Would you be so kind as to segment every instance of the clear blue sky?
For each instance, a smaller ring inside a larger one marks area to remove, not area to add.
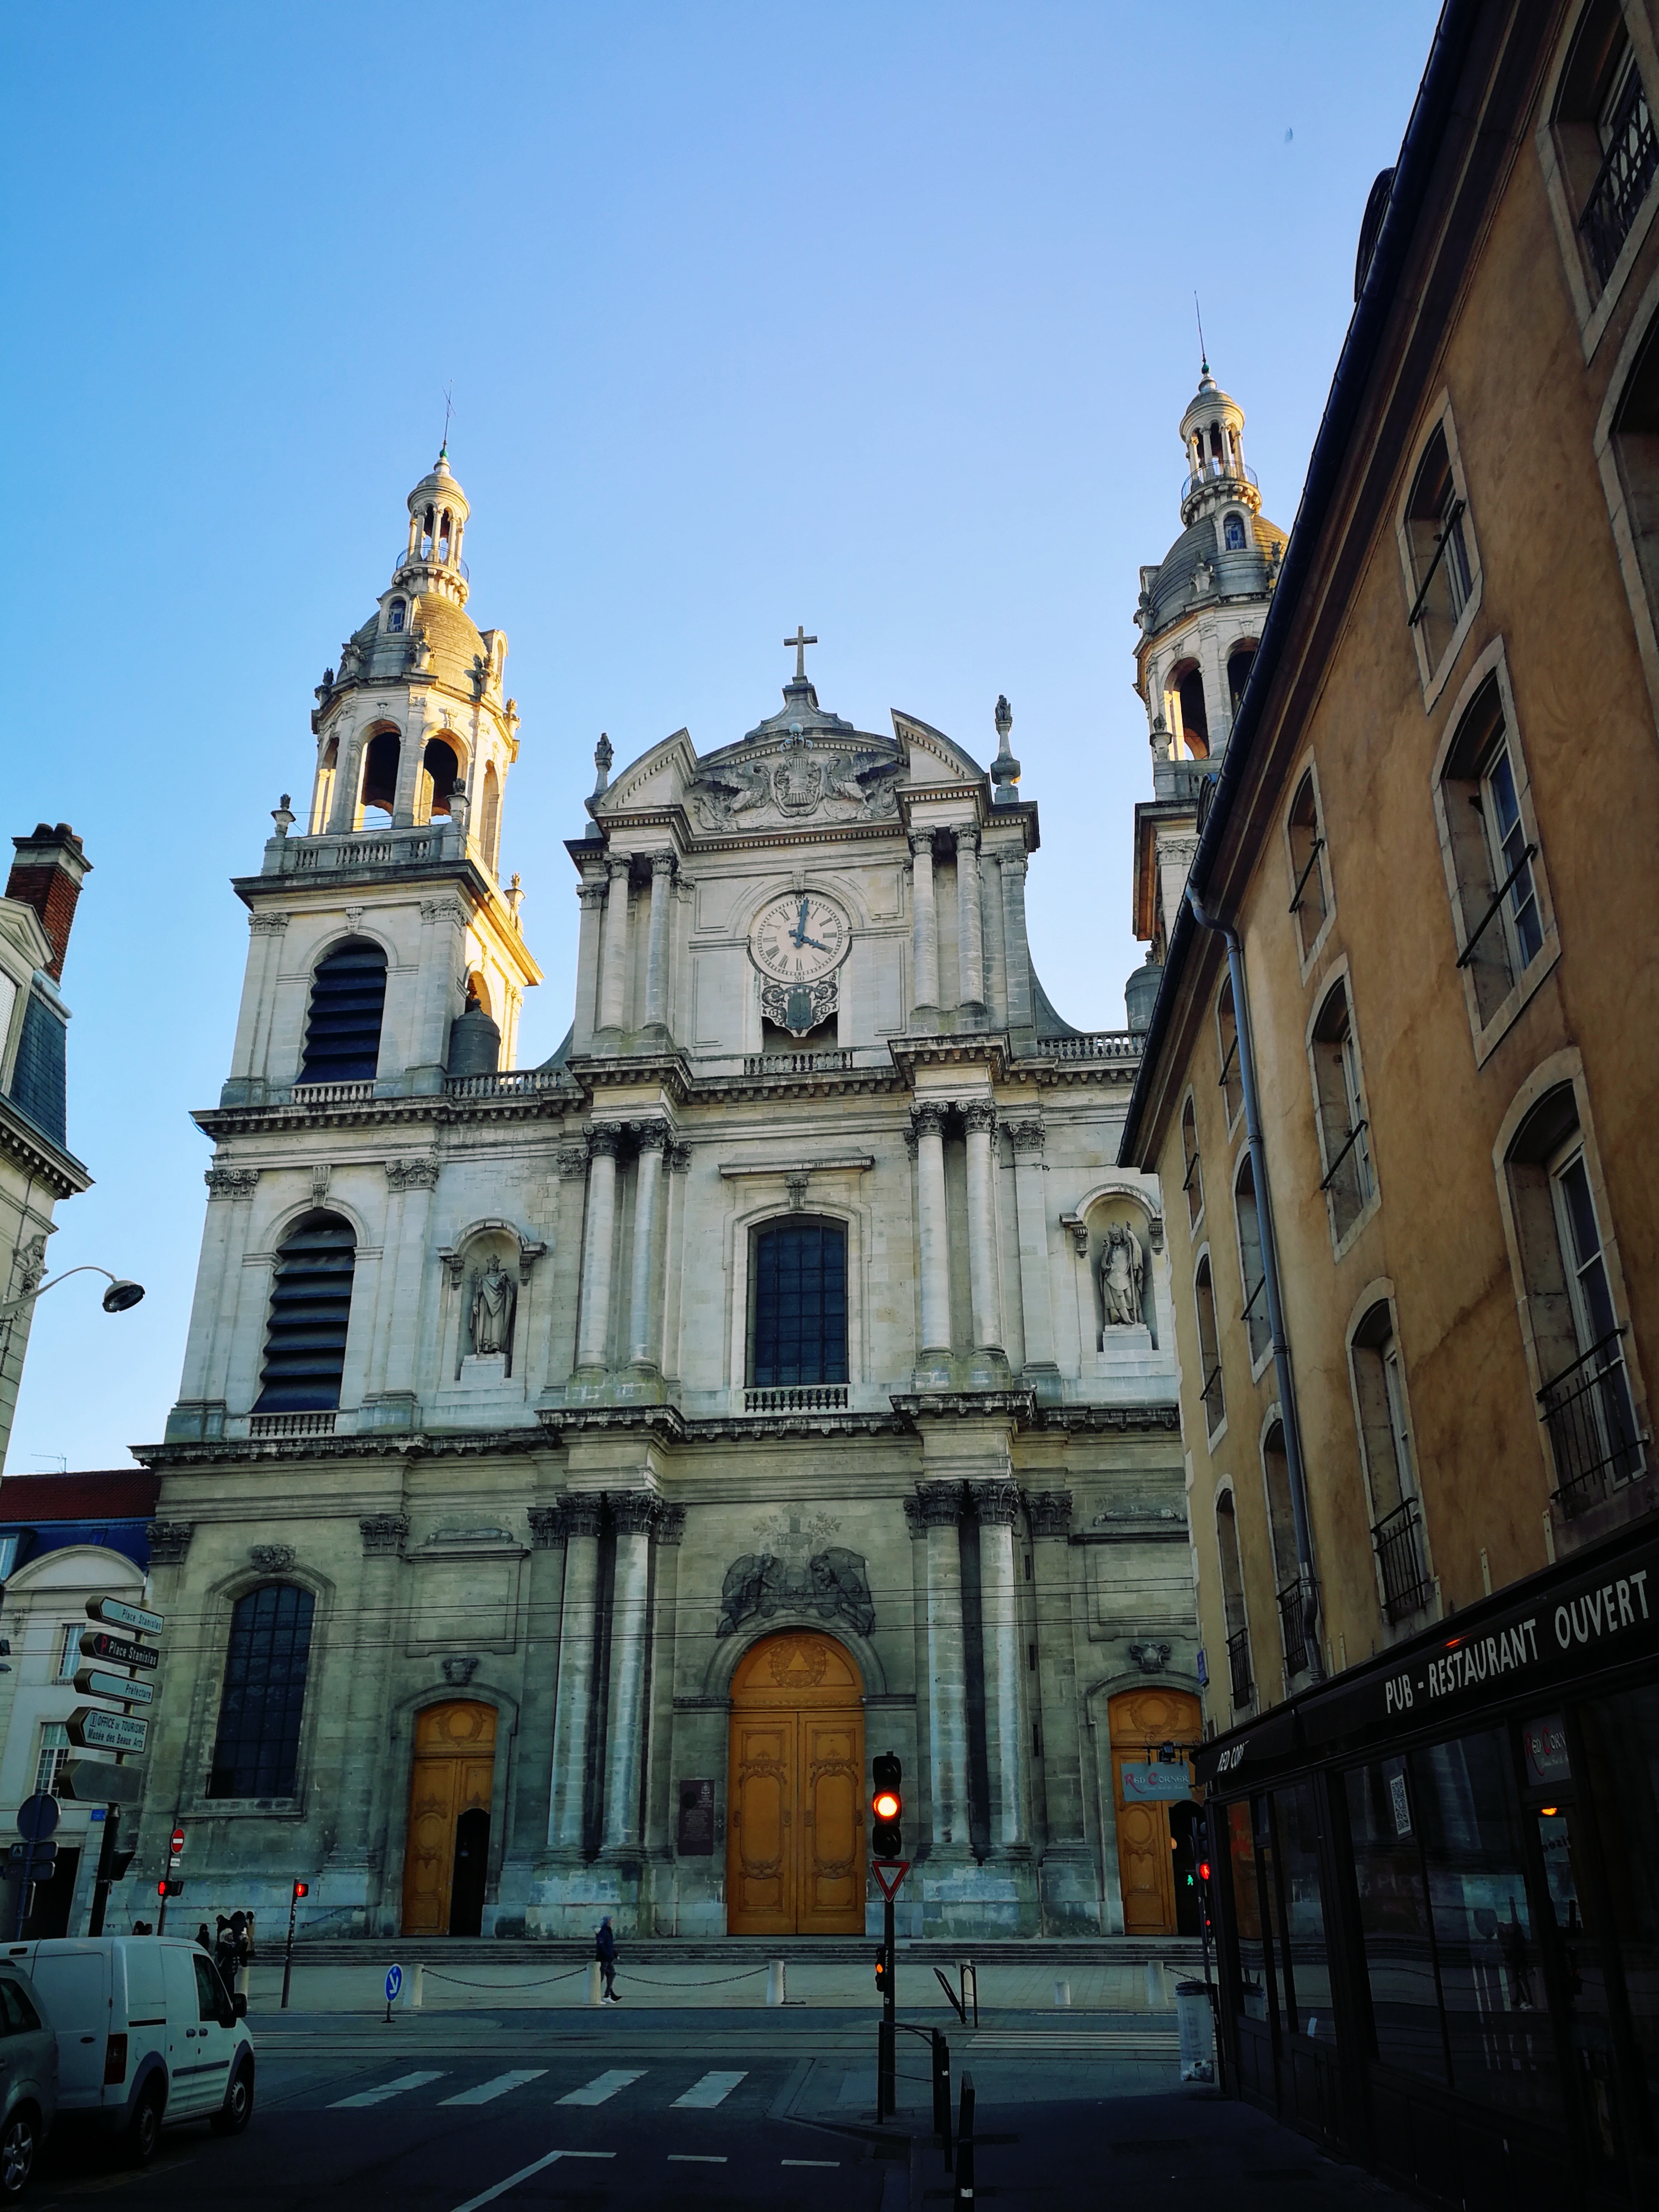
[[[471,501],[472,613],[507,632],[524,749],[508,789],[502,859],[524,876],[526,932],[547,974],[524,1019],[520,1060],[545,1057],[568,1024],[576,910],[567,856],[602,727],[623,763],[682,724],[708,750],[775,709],[797,621],[823,640],[811,663],[823,704],[876,730],[899,705],[989,758],[995,695],[1006,690],[1043,841],[1030,884],[1031,940],[1049,994],[1081,1026],[1121,1026],[1128,969],[1131,809],[1150,787],[1144,717],[1130,687],[1138,564],[1160,558],[1178,530],[1179,416],[1196,383],[1195,285],[1216,374],[1241,403],[1268,514],[1288,527],[1350,306],[1354,243],[1369,185],[1395,155],[1436,20],[1427,0],[1373,7],[883,4],[178,6],[12,5],[0,34],[9,175],[0,289],[8,337],[7,833],[68,818],[94,860],[64,975],[72,1024],[70,1139],[97,1184],[60,1212],[53,1266],[92,1259],[149,1284],[143,1306],[110,1320],[81,1278],[40,1306],[11,1448],[10,1471],[124,1464],[128,1443],[157,1438],[177,1389],[210,1155],[187,1110],[215,1101],[227,1066],[247,935],[227,878],[255,869],[278,794],[309,789],[311,690],[383,586],[454,380],[453,462]]]

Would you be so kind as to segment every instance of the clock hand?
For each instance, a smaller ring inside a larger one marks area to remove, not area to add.
[[[800,902],[799,912],[794,929],[792,933],[793,940],[798,948],[803,943],[809,899],[804,896]]]
[[[802,936],[794,939],[798,946],[810,946],[815,949],[829,951],[832,949],[812,938]]]

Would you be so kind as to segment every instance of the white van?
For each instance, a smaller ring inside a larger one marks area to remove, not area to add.
[[[141,2164],[153,2156],[162,2124],[205,2118],[221,2133],[240,2133],[252,2113],[254,2060],[243,1996],[231,1997],[208,1954],[191,1941],[152,1936],[46,1939],[4,1946],[3,1955],[21,1965],[45,1997],[58,2043],[58,2118],[66,2124],[89,2121],[108,2134],[125,2134],[131,2156]]]

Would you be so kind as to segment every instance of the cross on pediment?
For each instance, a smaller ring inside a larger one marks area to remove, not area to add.
[[[818,641],[817,636],[805,634],[803,625],[798,623],[796,635],[782,641],[787,650],[793,646],[797,653],[796,683],[802,684],[806,681],[805,665],[805,647],[808,645],[816,645]]]

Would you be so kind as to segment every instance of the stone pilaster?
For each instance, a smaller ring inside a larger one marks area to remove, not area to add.
[[[673,901],[674,855],[672,851],[662,851],[651,855],[651,890],[647,952],[645,1027],[656,1030],[665,1030],[667,1019],[669,951],[669,934]]]
[[[526,1655],[519,1727],[510,1850],[521,1869],[532,1868],[544,1847],[556,1711],[568,1522],[563,1502],[528,1508],[531,1546],[526,1625]]]
[[[1033,1116],[1013,1121],[1009,1127],[1014,1157],[1021,1307],[1024,1346],[1024,1372],[1057,1379],[1049,1274],[1043,1153],[1045,1133],[1042,1119]]]
[[[957,904],[958,990],[960,1008],[977,1018],[985,1016],[987,998],[980,870],[980,834],[976,826],[963,826],[955,832]]]
[[[604,876],[596,872],[586,876],[578,887],[580,908],[572,1049],[577,1055],[589,1052],[598,1022],[600,951],[606,895]]]
[[[603,1373],[608,1364],[616,1212],[617,1161],[622,1135],[620,1124],[602,1122],[592,1125],[587,1133],[589,1154],[577,1369]]]
[[[630,864],[627,857],[613,855],[607,859],[608,887],[604,924],[599,999],[598,1030],[612,1035],[623,1026],[626,998]]]
[[[324,1787],[334,1792],[334,1840],[330,1856],[331,1890],[337,1898],[362,1905],[366,1934],[383,1932],[374,1923],[392,1905],[383,1893],[385,1822],[374,1819],[374,1782],[385,1761],[368,1754],[368,1747],[384,1741],[387,1729],[387,1676],[393,1643],[401,1555],[410,1525],[404,1514],[378,1513],[359,1518],[361,1560],[354,1612],[335,1616],[349,1623],[344,1658],[347,1663],[345,1710],[337,1753],[340,1765]]]
[[[665,1152],[671,1137],[666,1123],[650,1120],[639,1125],[635,1196],[629,1291],[629,1360],[634,1366],[653,1368],[657,1364],[657,1305],[654,1295],[659,1217]]]
[[[993,1797],[992,1832],[994,1846],[1005,1854],[1029,1850],[1029,1831],[1025,1806],[1025,1720],[1013,1540],[1020,1508],[1019,1491],[1012,1480],[995,1480],[971,1485],[979,1527],[980,1592],[986,1683],[987,1749]]]
[[[1025,920],[1025,883],[1027,863],[1024,854],[1003,853],[1000,860],[1008,1029],[1016,1040],[1035,1033],[1030,963]]]
[[[930,831],[911,830],[909,839],[912,858],[913,969],[915,1000],[912,1012],[937,1010],[939,996],[938,938],[933,836]]]
[[[574,1862],[583,1852],[586,1771],[592,1721],[599,1530],[603,1502],[598,1493],[572,1492],[564,1500],[566,1548],[548,1833],[549,1845],[558,1856]]]
[[[913,1108],[912,1122],[917,1142],[917,1192],[920,1268],[921,1342],[919,1365],[950,1359],[951,1337],[948,1234],[943,1145],[943,1110],[939,1105],[924,1103]]]
[[[997,1234],[994,1152],[996,1112],[991,1100],[971,1100],[965,1108],[969,1267],[975,1351],[991,1353],[999,1362],[1006,1360]]]
[[[921,1515],[927,1531],[927,1641],[933,1856],[965,1857],[971,1846],[966,1692],[966,1668],[958,1527],[962,1513],[963,1486],[957,1482],[934,1482],[919,1486]]]
[[[637,1856],[642,1844],[641,1819],[647,1672],[650,1629],[651,1532],[659,1508],[654,1492],[631,1491],[608,1494],[615,1530],[615,1574],[611,1607],[610,1686],[603,1839],[607,1856]]]
[[[1074,1575],[1080,1577],[1081,1555],[1073,1553],[1068,1540],[1074,1504],[1069,1491],[1054,1490],[1028,1493],[1026,1503],[1032,1537],[1034,1607],[1038,1655],[1037,1685],[1043,1738],[1040,1776],[1045,1843],[1038,1871],[1044,1932],[1057,1934],[1103,1932],[1099,1874],[1085,1827],[1074,1638]],[[1107,1881],[1115,1883],[1115,1863],[1108,1855]],[[1115,1922],[1121,1933],[1121,1905]]]

